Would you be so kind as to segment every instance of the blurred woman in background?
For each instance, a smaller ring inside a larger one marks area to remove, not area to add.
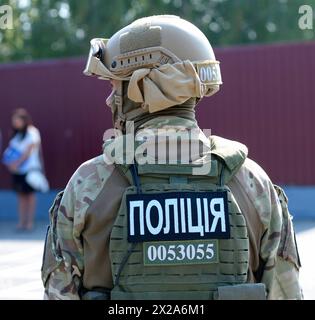
[[[18,200],[19,222],[17,226],[18,230],[32,231],[33,227],[36,204],[35,190],[27,181],[26,177],[29,172],[33,170],[42,170],[42,166],[40,156],[40,148],[41,140],[39,130],[32,125],[31,115],[24,109],[18,109],[13,112],[12,121],[13,134],[8,147],[11,155],[15,155],[10,159],[13,161],[8,161],[7,166],[12,175],[13,181],[13,187],[18,196]]]

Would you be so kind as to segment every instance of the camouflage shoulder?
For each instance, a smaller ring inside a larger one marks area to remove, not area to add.
[[[100,155],[81,164],[70,179],[65,189],[61,202],[61,207],[73,220],[75,229],[77,234],[84,228],[85,216],[87,210],[92,203],[96,198],[103,188],[106,182],[114,170],[114,165],[110,165],[106,164],[102,155]]]
[[[66,188],[66,189],[72,189],[76,193],[81,192],[87,188],[91,188],[95,190],[95,191],[102,187],[108,178],[114,170],[114,166],[109,164],[105,163],[103,155],[100,155],[85,162],[81,164],[71,177]]]
[[[235,176],[239,183],[244,189],[248,195],[249,199],[251,200],[259,215],[261,221],[265,227],[269,226],[272,218],[272,214],[281,215],[281,208],[278,196],[272,182],[267,174],[261,166],[251,159],[247,158],[242,166]]]

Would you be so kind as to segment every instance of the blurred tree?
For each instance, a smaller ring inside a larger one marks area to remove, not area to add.
[[[52,58],[85,55],[89,49],[89,40],[94,37],[108,37],[124,25],[139,17],[155,14],[176,14],[196,24],[207,36],[214,46],[222,46],[253,43],[266,43],[284,41],[295,41],[314,40],[314,30],[300,30],[298,26],[298,20],[300,16],[298,12],[299,7],[304,4],[306,0],[117,0],[113,1],[94,0],[0,0],[0,5],[8,4],[13,7],[14,15],[14,28],[10,30],[0,30],[0,62],[19,60],[25,61],[42,58]],[[312,6],[315,12],[315,0],[308,0],[307,3]]]

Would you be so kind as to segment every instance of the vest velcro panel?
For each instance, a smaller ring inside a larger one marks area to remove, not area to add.
[[[246,283],[249,260],[249,243],[245,219],[233,195],[227,186],[220,187],[211,181],[205,186],[203,178],[202,184],[198,185],[198,181],[188,184],[167,184],[163,183],[141,184],[142,194],[151,194],[175,192],[217,192],[227,192],[229,221],[230,225],[230,239],[217,239],[218,247],[218,261],[214,263],[189,265],[189,264],[149,266],[144,265],[143,243],[128,243],[128,224],[126,195],[138,194],[135,186],[131,186],[125,190],[119,211],[111,233],[110,246],[110,253],[113,278],[115,285],[112,291],[112,299],[214,299],[219,287]]]

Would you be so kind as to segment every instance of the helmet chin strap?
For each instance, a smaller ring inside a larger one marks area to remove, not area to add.
[[[122,131],[123,133],[125,130],[125,124],[126,120],[125,116],[122,111],[123,107],[123,82],[121,81],[117,81],[116,90],[116,91],[114,95],[114,102],[115,110],[112,110],[113,116],[113,118],[114,128]]]
[[[148,113],[148,107],[143,107],[141,103],[137,103],[129,99],[127,95],[127,89],[130,82],[124,81],[117,81],[116,90],[114,97],[114,108],[112,108],[113,120],[114,128],[120,130],[125,134],[128,128],[126,128],[126,121],[135,121],[138,117]]]

